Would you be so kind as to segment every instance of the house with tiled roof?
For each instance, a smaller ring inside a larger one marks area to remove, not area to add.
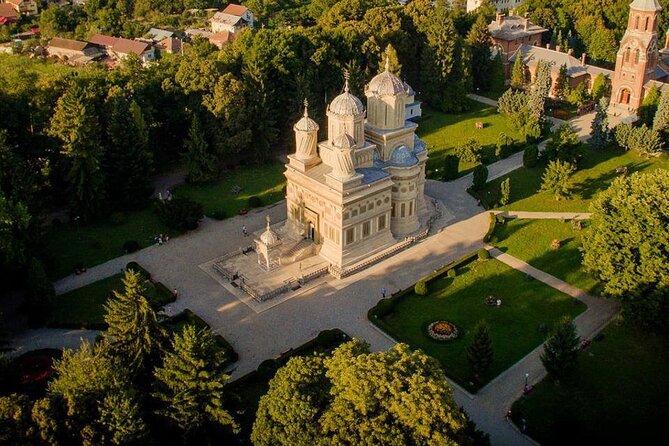
[[[89,39],[89,42],[95,45],[104,51],[109,56],[115,59],[121,60],[125,58],[130,54],[136,54],[144,63],[155,60],[155,47],[150,43],[145,41],[125,39],[126,38],[116,37],[100,34],[96,34]]]
[[[104,55],[97,46],[87,42],[69,39],[54,37],[49,42],[47,49],[48,56],[56,57],[67,63],[75,65],[82,65],[96,60],[100,58]]]
[[[220,49],[225,45],[233,41],[235,34],[228,31],[222,31],[216,33],[209,36],[209,42],[215,46]]]
[[[509,60],[516,52],[521,45],[541,46],[543,33],[549,31],[542,27],[532,24],[527,17],[512,16],[507,16],[502,13],[498,13],[494,21],[489,24],[488,28],[494,48],[501,53],[502,61],[505,67],[505,71],[509,76],[510,72],[510,67]]]
[[[25,16],[36,15],[39,13],[38,6],[38,2],[35,0],[4,0],[4,3],[9,4],[21,15],[27,15]]]
[[[253,27],[253,13],[247,8],[243,6],[235,4],[230,4],[222,11],[215,13],[213,17],[210,19],[211,29],[214,34],[225,31],[227,31],[234,34],[247,27]]]
[[[14,6],[8,3],[0,3],[0,26],[9,23],[14,23],[18,21],[19,15]]]
[[[156,48],[159,52],[163,53],[174,54],[181,54],[185,45],[181,38],[175,37],[167,37],[156,44]]]

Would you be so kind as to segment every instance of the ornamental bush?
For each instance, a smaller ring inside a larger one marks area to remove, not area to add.
[[[486,166],[482,165],[477,165],[473,172],[473,182],[472,187],[475,191],[479,191],[483,189],[487,182],[488,174],[488,170]]]
[[[427,295],[428,291],[427,285],[425,281],[424,280],[420,280],[415,284],[414,289],[415,294],[420,295],[418,296],[423,296]]]
[[[447,275],[449,278],[455,278],[457,275],[457,270],[454,268],[448,270]]]
[[[523,153],[523,166],[527,168],[532,168],[537,165],[538,157],[538,147],[534,144],[529,144],[525,149]]]
[[[257,208],[262,206],[263,204],[261,199],[257,196],[250,196],[247,201],[247,205],[251,208]]]

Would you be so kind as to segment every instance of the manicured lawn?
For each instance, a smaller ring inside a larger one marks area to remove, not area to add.
[[[496,207],[499,201],[500,182],[510,177],[511,195],[511,203],[498,209],[520,211],[585,212],[587,212],[590,201],[599,192],[606,189],[617,175],[614,170],[620,166],[627,166],[629,174],[636,171],[647,172],[660,168],[669,169],[669,156],[665,154],[657,158],[646,159],[633,152],[622,152],[616,149],[604,149],[598,150],[586,145],[585,155],[579,170],[573,175],[574,193],[571,199],[556,201],[553,195],[539,192],[544,167],[540,166],[530,169],[522,168],[514,171],[508,175],[489,182],[482,192],[482,198],[490,207]]]
[[[631,323],[614,323],[604,330],[602,340],[594,341],[590,347],[581,354],[576,368],[572,376],[557,383],[549,379],[542,381],[529,396],[523,397],[515,403],[512,410],[514,420],[519,426],[521,418],[527,420],[527,433],[545,446],[572,444],[610,445],[659,444],[666,434],[664,425],[669,417],[669,357],[666,353],[669,349],[669,338],[638,331]]]
[[[441,174],[434,169],[443,170],[443,159],[445,155],[454,153],[455,148],[459,147],[472,138],[476,139],[484,148],[483,160],[486,164],[496,161],[494,156],[495,146],[500,134],[504,133],[512,138],[519,144],[519,149],[526,141],[513,126],[511,120],[497,113],[495,108],[476,102],[472,101],[472,111],[456,115],[450,114],[445,114],[433,109],[425,109],[423,117],[420,121],[417,133],[427,144],[429,157],[427,167],[428,177],[440,180]],[[469,172],[475,167],[477,163],[469,163],[461,162],[459,168],[461,175]],[[474,124],[480,120],[484,125],[484,129],[477,129]]]
[[[79,328],[85,327],[101,329],[105,327],[104,316],[105,312],[104,305],[114,290],[123,291],[122,279],[124,274],[117,274],[56,297],[54,305],[53,319],[49,325],[56,327]],[[146,296],[156,311],[171,299],[168,295],[169,290],[157,289],[162,285],[156,284],[148,284]]]
[[[113,223],[109,221],[94,224],[78,226],[70,223],[58,225],[52,225],[47,239],[47,250],[52,260],[51,275],[55,278],[60,278],[71,274],[76,264],[80,263],[87,267],[91,267],[124,254],[123,249],[124,243],[129,240],[136,240],[142,249],[154,243],[154,236],[161,233],[168,234],[172,236],[179,235],[174,231],[168,229],[159,219],[153,210],[150,208],[140,212],[125,214],[118,214],[122,219]]]
[[[536,220],[508,219],[505,224],[497,224],[491,243],[503,251],[528,263],[533,266],[592,294],[600,294],[602,289],[601,283],[583,269],[582,264],[582,258],[581,247],[582,231],[574,229],[572,222],[562,222],[558,220]],[[561,244],[559,249],[552,249],[551,244],[554,239],[560,240]],[[586,227],[588,222],[583,220],[582,227]]]
[[[224,211],[227,217],[236,215],[240,209],[249,207],[247,202],[250,196],[256,196],[261,199],[263,205],[268,205],[284,199],[283,188],[285,184],[284,172],[286,168],[283,164],[276,162],[270,164],[242,169],[223,174],[223,178],[210,184],[197,186],[185,184],[174,189],[173,193],[177,196],[187,197],[200,203],[204,206],[205,214],[210,215],[215,212]],[[232,191],[235,186],[240,186],[242,190],[237,196]]]
[[[478,386],[469,382],[472,378],[465,350],[471,343],[473,328],[479,320],[486,320],[489,326],[495,354],[495,358],[490,370],[482,379],[483,385],[505,370],[543,342],[546,331],[563,315],[574,317],[585,310],[585,305],[570,297],[495,260],[475,261],[460,269],[456,278],[442,277],[430,283],[428,296],[420,296],[410,293],[398,301],[393,312],[383,318],[394,338],[421,349],[439,360],[447,374],[470,391],[477,390]],[[431,339],[426,332],[427,324],[442,319],[452,322],[458,327],[459,337],[453,341],[441,342]],[[485,304],[484,299],[491,294],[502,301],[501,307],[493,307]]]

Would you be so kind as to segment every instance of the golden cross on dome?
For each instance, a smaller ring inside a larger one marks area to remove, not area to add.
[[[307,117],[308,115],[308,107],[309,103],[307,98],[305,96],[304,101],[304,116]]]
[[[344,91],[347,93],[349,92],[349,84],[350,74],[348,70],[344,68],[343,73],[345,81]]]

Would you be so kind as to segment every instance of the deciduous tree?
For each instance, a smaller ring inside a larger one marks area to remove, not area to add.
[[[542,179],[541,191],[550,193],[554,195],[556,200],[559,200],[570,196],[573,188],[571,181],[571,176],[576,169],[572,164],[566,161],[554,160],[555,161],[550,161],[544,172]]]

